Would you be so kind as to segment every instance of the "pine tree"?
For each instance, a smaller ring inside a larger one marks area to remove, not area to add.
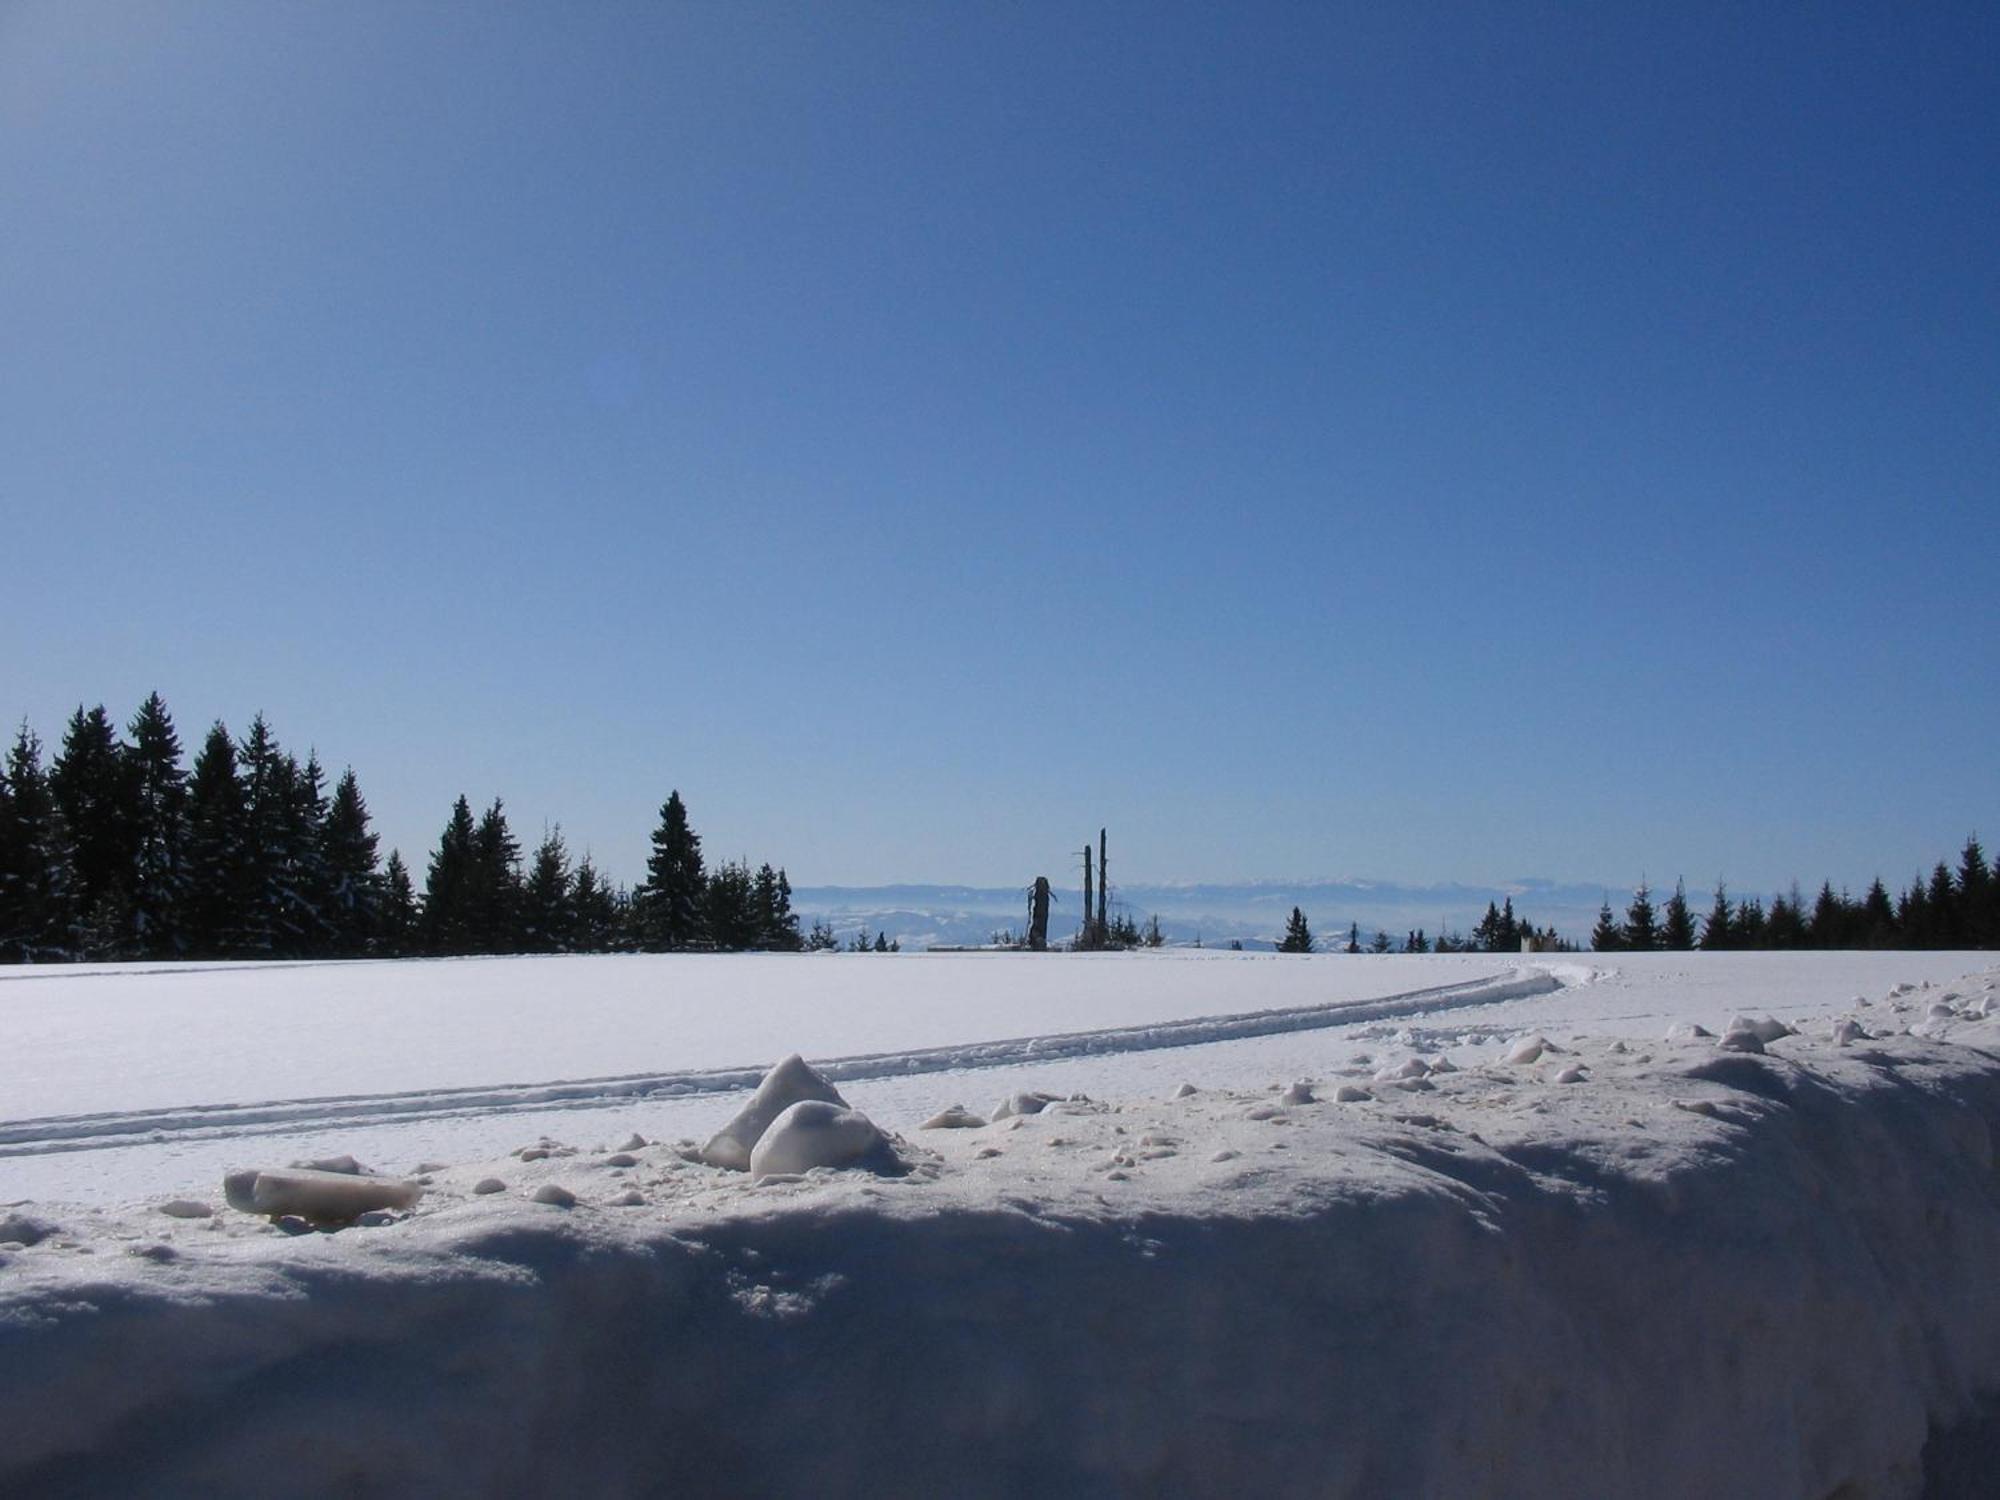
[[[1734,920],[1731,903],[1724,884],[1718,880],[1714,903],[1704,922],[1699,944],[1704,951],[1725,951],[1735,946]]]
[[[190,956],[218,958],[233,955],[246,919],[248,876],[244,854],[246,814],[244,792],[238,776],[236,747],[221,721],[213,724],[193,765],[188,788],[188,895],[183,927]]]
[[[1897,909],[1898,926],[1903,936],[1903,946],[1912,949],[1920,949],[1932,946],[1932,921],[1924,880],[1920,875],[1900,896]]]
[[[573,945],[576,951],[591,953],[609,952],[620,945],[620,915],[615,897],[587,853],[576,866],[571,889],[571,904],[573,916]]]
[[[4,776],[5,797],[0,799],[0,962],[60,962],[81,957],[75,881],[67,832],[41,763],[41,744],[24,723],[6,760]]]
[[[411,878],[398,850],[391,849],[382,878],[382,896],[378,923],[373,941],[373,950],[385,956],[400,957],[416,951],[420,917]]]
[[[766,861],[759,867],[753,879],[751,902],[754,936],[750,946],[763,951],[776,951],[782,949],[776,870]]]
[[[474,952],[504,953],[520,951],[520,846],[509,830],[502,801],[497,797],[481,817],[474,833],[469,918]]]
[[[1992,946],[1998,936],[1991,927],[1994,878],[1988,867],[1980,842],[1975,835],[1969,836],[1962,852],[1957,881],[1957,925],[1960,942],[1969,947],[1984,948]]]
[[[644,945],[648,951],[679,951],[698,946],[708,937],[705,908],[709,882],[705,879],[700,838],[689,825],[686,810],[676,788],[661,809],[660,822],[652,837],[652,852],[648,861],[648,877],[638,894]]]
[[[1314,951],[1314,941],[1306,918],[1300,908],[1295,906],[1288,921],[1284,936],[1278,947],[1278,952],[1307,954]]]
[[[798,918],[792,907],[792,891],[786,870],[782,866],[777,870],[776,897],[777,930],[775,936],[775,946],[782,951],[800,951],[803,945]]]
[[[1781,950],[1793,950],[1805,947],[1806,933],[1802,900],[1795,882],[1788,896],[1774,896],[1765,927],[1765,947]]]
[[[437,848],[430,857],[419,932],[424,950],[435,955],[462,954],[474,951],[475,828],[467,797],[458,796]]]
[[[573,878],[559,824],[547,831],[534,854],[523,890],[522,911],[522,944],[528,952],[549,953],[568,951],[572,941],[575,916],[572,900]]]
[[[1606,952],[1622,951],[1625,946],[1625,933],[1614,917],[1607,901],[1601,904],[1599,916],[1591,938],[1593,951]]]
[[[134,820],[131,883],[132,948],[148,957],[178,957],[184,955],[189,938],[182,924],[189,889],[187,788],[178,737],[163,699],[156,691],[148,697],[128,727]]]
[[[240,865],[243,904],[230,948],[238,954],[266,956],[282,953],[287,947],[287,926],[293,915],[288,850],[297,768],[283,753],[261,712],[237,749],[244,804],[243,836]]]
[[[746,864],[740,861],[726,861],[715,869],[707,881],[707,921],[709,938],[715,947],[724,951],[742,951],[757,944],[760,930],[755,900],[754,879]]]
[[[1684,881],[1677,879],[1674,893],[1666,905],[1661,933],[1661,945],[1669,951],[1689,951],[1696,945],[1693,921],[1685,895]]]
[[[1949,867],[1940,860],[1933,870],[1927,895],[1927,904],[1931,917],[1931,940],[1928,946],[1945,949],[1959,947],[1961,940],[1958,919],[1959,908],[1958,893]]]
[[[1859,922],[1860,941],[1867,947],[1873,949],[1891,949],[1898,945],[1895,908],[1882,881],[1878,876],[1871,884],[1862,904]]]
[[[1828,880],[1823,883],[1807,926],[1807,942],[1810,947],[1826,950],[1850,947],[1848,912],[1851,904],[1834,892]]]
[[[80,705],[69,722],[61,750],[50,766],[47,783],[69,833],[76,881],[77,904],[83,919],[86,957],[115,958],[129,954],[137,813],[131,768],[117,730],[101,704],[87,712]]]
[[[1643,878],[1628,908],[1623,931],[1623,947],[1629,951],[1650,951],[1659,947],[1659,934],[1655,909],[1650,899],[1650,890]]]
[[[326,886],[324,916],[334,954],[356,957],[371,949],[384,923],[384,880],[377,868],[378,836],[369,829],[369,814],[351,766],[338,780],[322,826],[321,858]],[[402,876],[407,887],[409,878],[405,869]]]

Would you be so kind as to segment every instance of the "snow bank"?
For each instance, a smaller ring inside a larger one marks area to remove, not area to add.
[[[1872,1498],[1920,1493],[1926,1440],[2000,1389],[2000,1026],[1969,1001],[1936,1018],[1911,1003],[1837,1047],[1832,1017],[1744,1054],[1702,1037],[1639,1045],[1565,1034],[1559,1058],[1480,1062],[1361,1089],[1334,1077],[1107,1104],[1077,1098],[975,1129],[927,1131],[902,1178],[826,1171],[752,1180],[701,1162],[693,1141],[591,1150],[545,1141],[500,1163],[504,1191],[477,1194],[494,1162],[440,1169],[414,1212],[364,1228],[288,1237],[249,1215],[32,1214],[37,1242],[0,1255],[0,1492],[45,1494],[657,1493],[1021,1495],[1031,1493]],[[573,1207],[528,1201],[559,1176]]]

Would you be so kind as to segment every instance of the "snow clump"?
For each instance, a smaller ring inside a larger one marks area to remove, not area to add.
[[[863,1113],[819,1100],[802,1100],[785,1109],[763,1134],[752,1153],[749,1168],[753,1182],[774,1175],[800,1174],[818,1167],[840,1168],[894,1160],[894,1153],[883,1133]]]
[[[701,1148],[700,1159],[710,1165],[738,1171],[750,1171],[754,1148],[776,1119],[790,1107],[803,1101],[815,1101],[845,1109],[848,1103],[829,1082],[807,1064],[797,1053],[780,1060],[764,1077],[748,1104]]]
[[[239,1211],[273,1217],[293,1215],[313,1224],[343,1224],[376,1209],[411,1210],[423,1195],[423,1187],[412,1181],[309,1169],[247,1169],[228,1174],[224,1180],[224,1200]]]

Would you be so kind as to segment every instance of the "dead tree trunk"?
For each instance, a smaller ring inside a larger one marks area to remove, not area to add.
[[[1109,936],[1108,917],[1108,852],[1105,829],[1101,828],[1098,853],[1098,901],[1096,917],[1099,942],[1107,941]]]
[[[1089,845],[1083,847],[1084,872],[1083,877],[1083,917],[1082,945],[1087,948],[1096,947],[1093,917],[1093,883],[1092,852]]]
[[[1037,952],[1045,951],[1047,946],[1047,934],[1051,897],[1051,886],[1046,876],[1037,876],[1031,889],[1030,910],[1030,921],[1028,938],[1030,950]]]

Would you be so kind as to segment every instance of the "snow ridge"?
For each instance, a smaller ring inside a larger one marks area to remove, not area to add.
[[[756,1088],[766,1064],[660,1072],[587,1079],[185,1106],[166,1109],[42,1117],[0,1122],[0,1159],[182,1140],[217,1139],[418,1118],[443,1118],[566,1108],[585,1109],[626,1104],[636,1099],[733,1093]],[[1374,998],[1170,1020],[1147,1024],[835,1058],[813,1063],[820,1075],[837,1083],[1138,1052],[1350,1025],[1498,1003],[1592,981],[1595,972],[1581,964],[1533,964],[1493,976]]]

